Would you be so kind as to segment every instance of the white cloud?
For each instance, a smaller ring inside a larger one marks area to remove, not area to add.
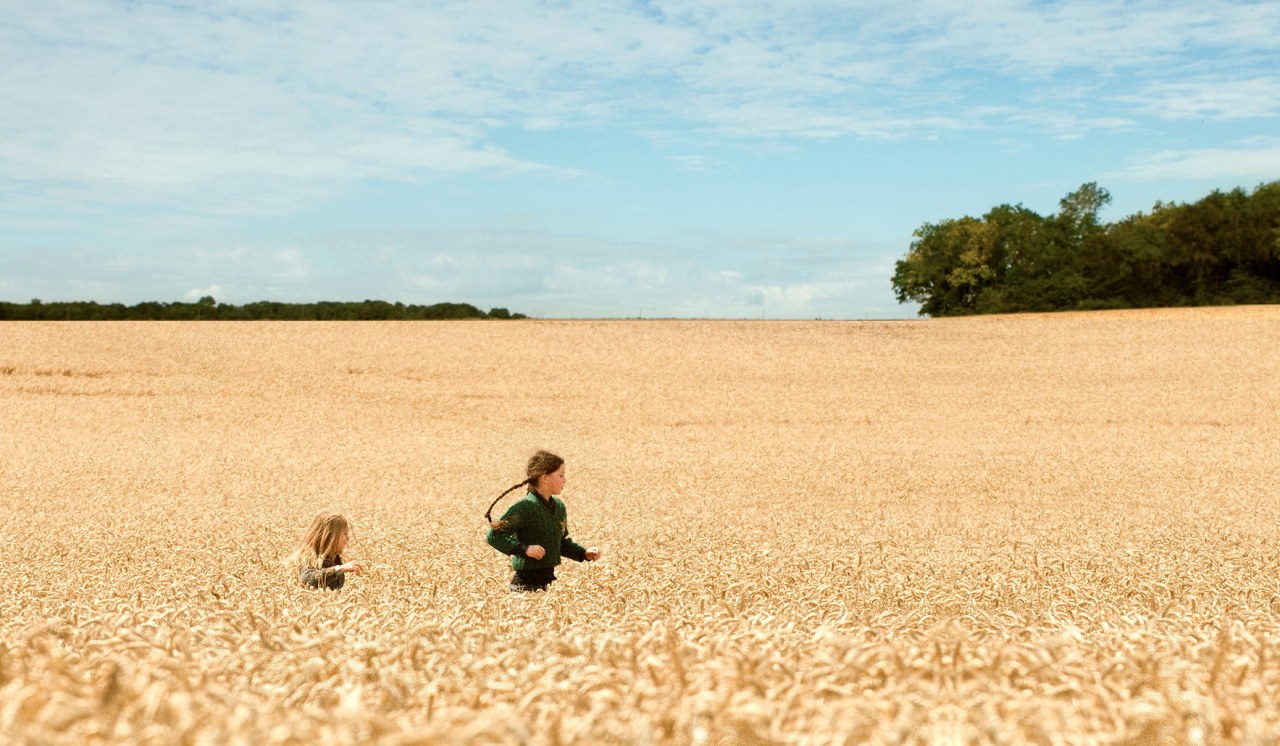
[[[829,305],[828,301],[835,300],[838,304],[846,307],[867,289],[867,279],[858,277],[844,277],[835,279],[789,284],[765,284],[745,286],[740,293],[746,304],[762,309],[767,315],[792,318],[820,315],[821,309]]]
[[[1195,119],[1226,120],[1250,118],[1272,117],[1280,113],[1280,77],[1242,79],[1236,80],[1213,77],[1189,81],[1156,83],[1137,95],[1116,97],[1132,104],[1142,113],[1165,119]]]
[[[524,227],[521,251],[512,250],[504,230],[480,225],[471,230],[314,234],[301,243],[312,249],[273,246],[271,242],[213,244],[158,254],[142,251],[33,253],[24,261],[8,261],[0,254],[0,276],[15,282],[0,289],[23,298],[135,303],[147,300],[195,300],[210,294],[222,303],[241,304],[262,300],[301,302],[374,298],[408,303],[469,302],[482,307],[500,306],[536,316],[691,316],[796,318],[905,317],[912,312],[892,302],[888,281],[896,245],[870,246],[849,237],[827,234],[802,239],[707,232],[658,244]],[[873,250],[875,259],[858,259],[858,255]],[[366,246],[378,246],[372,260]],[[758,294],[758,305],[751,305],[751,292]]]
[[[1230,50],[1239,55],[1275,48],[1274,30],[1280,25],[1280,12],[1276,8],[1248,2],[1218,3],[1211,7],[1186,0],[1170,2],[1132,2],[1124,0],[1098,0],[1051,4],[1014,0],[995,0],[971,4],[944,2],[926,3],[921,13],[939,32],[932,39],[919,41],[918,48],[931,50],[944,63],[958,61],[969,55],[966,66],[979,66],[1015,77],[1039,78],[1072,69],[1107,74],[1134,68],[1146,68],[1158,74],[1160,65],[1200,49]],[[902,4],[899,9],[909,17],[915,4]]]
[[[1280,140],[1269,138],[1232,147],[1157,151],[1136,157],[1127,165],[1105,175],[1104,178],[1133,181],[1160,181],[1174,179],[1193,181],[1226,181],[1234,183],[1273,180],[1280,171]]]
[[[640,235],[675,235],[665,243],[625,238],[648,209],[641,190],[677,169],[696,173],[719,203],[803,184],[788,169],[836,139],[875,140],[840,168],[851,179],[893,181],[903,143],[922,143],[938,156],[912,176],[960,194],[982,179],[1061,180],[1052,162],[1091,153],[1107,164],[1123,164],[1126,146],[1139,138],[1151,151],[1097,178],[1135,181],[1268,179],[1280,172],[1277,141],[1228,141],[1271,125],[1280,111],[1280,80],[1272,68],[1280,47],[1280,4],[1136,0],[917,2],[654,0],[643,3],[516,3],[482,0],[287,3],[282,0],[225,0],[202,4],[56,0],[9,14],[0,29],[0,223],[4,228],[0,273],[23,296],[170,299],[216,280],[229,301],[382,297],[420,303],[451,292],[532,313],[599,313],[643,295],[649,310],[759,314],[749,301],[798,316],[847,316],[871,286],[886,297],[893,260],[859,264],[842,257],[899,254],[910,239],[872,249],[849,237],[873,220],[813,206],[775,219],[799,232],[832,233],[828,241],[792,235],[736,235],[710,217],[671,214],[671,228],[639,228]],[[589,166],[635,206],[565,206],[553,187],[583,179]],[[374,207],[366,223],[439,224],[438,231],[338,231],[364,203],[341,201],[383,188],[402,200]],[[647,137],[670,162],[633,170],[637,152],[615,144]],[[293,214],[317,221],[314,237],[268,217]],[[599,147],[579,159],[558,148],[579,134]],[[866,202],[850,193],[850,212],[909,212]],[[1017,157],[993,163],[991,153],[965,149],[979,139]],[[1226,123],[1209,135],[1173,125],[1195,120]]]
[[[629,282],[637,285],[641,289],[666,285],[671,277],[668,267],[642,260],[632,260],[623,265],[622,270]]]
[[[307,278],[311,272],[311,261],[297,249],[291,248],[280,250],[275,254],[279,267],[279,274],[286,279],[301,280]]]
[[[695,172],[709,172],[714,170],[719,166],[719,162],[716,158],[703,155],[675,155],[666,157],[684,171]]]
[[[206,296],[212,297],[218,300],[223,293],[223,289],[217,284],[213,284],[205,288],[193,288],[184,293],[182,299],[187,302],[194,302]]]
[[[547,168],[491,142],[494,127],[513,126],[539,130],[607,124],[647,132],[698,127],[721,136],[774,138],[907,137],[1002,125],[1008,118],[991,119],[990,98],[976,90],[987,75],[1042,92],[1040,101],[1016,104],[1013,116],[1061,121],[1058,132],[1123,124],[1126,115],[1068,106],[1052,92],[1076,74],[1093,78],[1112,104],[1170,116],[1274,115],[1277,83],[1269,71],[1280,35],[1280,8],[1256,3],[1127,2],[1100,0],[1048,5],[1027,0],[882,4],[814,0],[786,5],[728,2],[656,2],[641,6],[455,2],[365,5],[342,2],[209,4],[197,10],[174,4],[122,5],[104,0],[34,5],[0,28],[0,91],[6,104],[0,118],[0,173],[24,175],[0,180],[0,194],[8,199],[59,188],[100,203],[147,201],[217,214],[276,213],[324,199],[363,179],[392,180],[477,171],[514,172]],[[1177,81],[1187,73],[1168,62],[1199,49],[1232,63],[1217,71],[1218,94]],[[1116,92],[1120,77],[1136,72],[1148,85],[1137,97]],[[709,165],[696,157],[676,156],[688,168]],[[1191,102],[1178,105],[1179,92],[1191,92]]]

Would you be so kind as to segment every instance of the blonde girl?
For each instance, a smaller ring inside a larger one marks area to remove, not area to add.
[[[343,586],[347,574],[361,575],[363,569],[360,563],[343,561],[341,554],[350,540],[350,529],[348,521],[340,514],[322,512],[314,518],[297,548],[287,561],[290,567],[298,572],[300,581],[304,587],[337,590]]]
[[[562,556],[579,562],[596,560],[601,556],[598,548],[585,548],[573,541],[568,535],[566,506],[558,496],[566,484],[565,460],[554,454],[540,449],[529,459],[526,470],[527,478],[503,492],[491,505],[485,516],[489,524],[487,542],[498,551],[509,556],[514,573],[509,588],[514,592],[544,590],[555,578],[555,567],[560,564]],[[492,520],[492,509],[503,496],[522,487],[528,488],[527,494],[511,506],[497,522]]]

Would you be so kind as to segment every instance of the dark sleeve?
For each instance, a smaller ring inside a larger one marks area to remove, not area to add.
[[[518,530],[521,519],[521,503],[517,502],[506,511],[500,520],[503,525],[502,529],[490,528],[486,537],[487,543],[501,553],[508,555],[522,555],[527,547],[519,541]]]
[[[562,540],[561,545],[561,554],[565,557],[580,562],[585,561],[585,548],[581,546],[568,537],[567,533]]]
[[[330,590],[340,589],[345,584],[345,575],[334,566],[322,568],[303,568],[300,572],[300,579],[303,586],[311,589],[322,588]]]
[[[568,533],[567,510],[565,514],[564,528],[561,543],[561,554],[565,557],[580,562],[585,561],[585,548],[576,543],[569,537]]]

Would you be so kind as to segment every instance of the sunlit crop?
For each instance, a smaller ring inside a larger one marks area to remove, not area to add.
[[[0,323],[0,741],[8,743],[766,744],[1277,743],[1280,724],[1280,308],[1259,307],[886,322],[575,321],[352,323]],[[606,553],[597,564],[565,563],[549,593],[510,596],[506,562],[484,543],[483,510],[494,496],[523,477],[524,460],[539,446],[567,459],[570,533]],[[337,593],[304,590],[280,563],[318,509],[342,511],[354,527],[347,556],[368,568]]]

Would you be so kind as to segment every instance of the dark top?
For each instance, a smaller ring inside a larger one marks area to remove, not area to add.
[[[562,556],[580,562],[585,560],[585,549],[570,538],[567,526],[567,512],[563,501],[555,497],[546,499],[531,490],[524,498],[515,502],[502,517],[503,528],[490,530],[486,538],[489,544],[504,554],[510,555],[513,569],[519,571],[554,567],[560,564]],[[540,545],[546,550],[542,560],[533,560],[523,554],[529,545]]]
[[[329,590],[336,590],[343,587],[345,580],[345,574],[335,568],[344,563],[340,556],[325,559],[321,568],[301,568],[300,573],[300,580],[303,586],[311,589],[322,588]]]

